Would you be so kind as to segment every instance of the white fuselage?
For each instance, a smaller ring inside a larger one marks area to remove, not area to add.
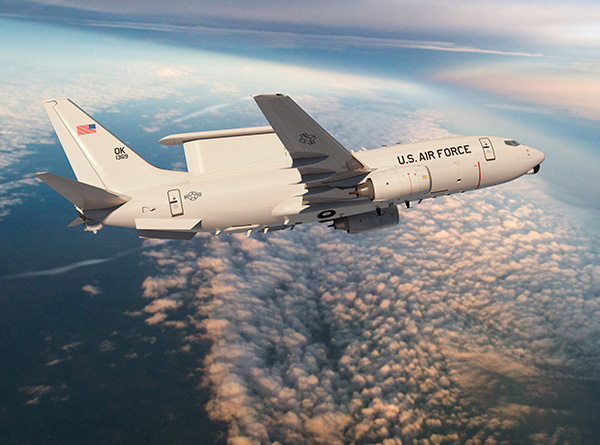
[[[408,201],[425,199],[483,188],[513,180],[536,168],[544,159],[543,153],[505,138],[484,136],[467,136],[404,144],[352,153],[360,162],[373,171],[369,176],[382,172],[407,176],[412,188],[414,177],[427,182],[427,187],[414,194],[403,193],[397,196],[387,196],[382,200],[357,199],[314,207],[303,204],[303,196],[307,191],[298,170],[291,167],[292,159],[285,155],[265,169],[259,166],[249,171],[230,172],[197,176],[182,174],[176,182],[130,192],[132,199],[116,209],[86,212],[87,216],[105,224],[129,227],[139,227],[139,220],[156,220],[158,228],[161,222],[198,221],[193,231],[216,232],[242,232],[326,220],[363,213]]]

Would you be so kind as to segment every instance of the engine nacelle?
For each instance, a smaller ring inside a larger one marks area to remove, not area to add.
[[[337,230],[344,230],[350,234],[356,234],[374,230],[376,230],[397,225],[399,221],[399,214],[397,206],[391,206],[391,207],[377,211],[368,212],[356,215],[352,215],[347,217],[339,218],[333,221],[333,227]]]
[[[401,167],[375,171],[369,175],[364,183],[358,185],[355,193],[362,197],[367,197],[374,201],[410,201],[424,198],[431,190],[431,178],[429,170],[426,166],[417,166],[413,167]]]

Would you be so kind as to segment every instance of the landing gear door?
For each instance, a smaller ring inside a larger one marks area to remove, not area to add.
[[[178,189],[168,190],[168,197],[170,209],[172,217],[180,216],[184,214],[181,198],[180,190]]]
[[[488,161],[492,161],[496,159],[494,150],[491,142],[489,138],[480,138],[480,142],[484,152],[485,160]]]

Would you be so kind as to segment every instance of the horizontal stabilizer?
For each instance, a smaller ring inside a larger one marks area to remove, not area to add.
[[[196,234],[196,232],[186,231],[178,231],[156,230],[138,230],[138,234],[140,238],[168,239],[179,240],[191,240]]]
[[[200,229],[202,221],[198,219],[192,219],[172,218],[168,219],[154,218],[135,218],[135,224],[139,237],[146,238],[185,240],[191,240]]]
[[[115,207],[123,204],[131,199],[131,197],[103,189],[67,178],[47,172],[36,173],[37,177],[81,210],[83,211],[90,210],[97,210]]]
[[[198,219],[170,218],[135,218],[135,225],[138,230],[174,231],[197,231],[201,230],[202,220]]]
[[[73,227],[84,224],[85,221],[84,220],[79,214],[67,227]]]

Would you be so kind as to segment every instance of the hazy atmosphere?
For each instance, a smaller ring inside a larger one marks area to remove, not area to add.
[[[0,74],[0,201],[2,334],[0,384],[0,435],[2,443],[326,443],[596,443],[600,434],[600,199],[597,193],[600,162],[600,10],[595,2],[349,1],[276,3],[268,0],[255,2],[149,1],[133,5],[110,1],[0,1]],[[198,235],[191,242],[139,240],[135,230],[105,227],[97,235],[66,227],[77,215],[70,203],[35,178],[34,173],[44,171],[75,178],[41,103],[45,99],[67,96],[150,162],[166,169],[186,169],[182,147],[162,147],[157,141],[168,134],[267,125],[251,94],[286,92],[349,150],[466,134],[502,135],[541,150],[547,155],[539,173],[497,187],[423,202],[409,209],[401,208],[399,226],[361,235],[348,235],[316,223],[277,233],[226,236]]]

